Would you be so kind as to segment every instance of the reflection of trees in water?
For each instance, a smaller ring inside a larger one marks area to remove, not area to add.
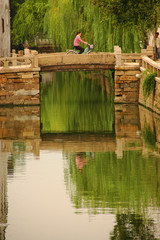
[[[41,113],[42,133],[51,132],[94,132],[113,131],[114,116],[113,93],[113,81],[111,72],[101,72],[74,72],[56,73],[56,78],[55,76],[53,83],[49,82],[44,85],[42,80],[41,95]]]
[[[105,212],[108,208],[120,211],[130,208],[137,214],[141,213],[143,217],[148,217],[147,208],[151,206],[160,207],[160,193],[159,189],[160,167],[160,161],[155,161],[155,157],[148,155],[148,157],[144,158],[141,151],[125,151],[122,159],[117,159],[115,152],[101,153],[95,153],[94,157],[83,166],[83,173],[80,173],[76,164],[76,154],[72,153],[65,156],[66,162],[64,171],[65,173],[65,180],[69,194],[70,194],[71,200],[74,204],[75,208],[87,208],[89,212],[97,213],[101,212]]]
[[[156,229],[155,220],[152,214],[152,210],[148,210],[149,208],[157,211],[158,213],[160,206],[160,195],[159,186],[160,174],[159,169],[160,161],[155,161],[156,159],[151,154],[144,158],[141,151],[125,151],[123,155],[123,159],[117,159],[116,154],[112,152],[104,153],[89,153],[91,154],[85,153],[81,154],[83,160],[88,154],[89,158],[83,166],[83,171],[79,171],[76,162],[76,157],[78,153],[69,153],[64,155],[65,159],[64,175],[68,193],[75,208],[78,212],[88,210],[88,214],[96,214],[109,212],[116,213],[116,224],[111,235],[111,240],[140,239],[149,240],[156,239],[154,234],[158,234]]]
[[[116,224],[112,233],[110,239],[113,240],[133,240],[137,239],[150,240],[156,240],[154,232],[154,224],[153,220],[142,220],[141,215],[129,214],[131,213],[127,214],[117,214],[116,217]]]
[[[143,127],[142,133],[143,141],[145,145],[147,148],[156,149],[156,138],[155,125],[153,130],[152,131],[150,125],[145,122],[144,125],[144,129]]]

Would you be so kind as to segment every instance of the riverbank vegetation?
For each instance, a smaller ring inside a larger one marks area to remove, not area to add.
[[[158,25],[160,8],[159,1],[148,1],[148,3],[141,1],[132,0],[122,1],[113,0],[113,1],[106,0],[102,1],[98,0],[24,0],[17,0],[19,1],[11,0],[12,30],[12,44],[14,45],[23,44],[26,39],[30,45],[34,45],[34,41],[36,37],[41,38],[45,36],[47,38],[51,38],[54,46],[59,52],[73,47],[73,40],[77,31],[82,31],[82,39],[95,45],[95,50],[100,51],[113,51],[113,46],[118,45],[121,47],[123,52],[136,52],[140,51],[140,40],[142,43],[142,47],[144,47],[147,40],[148,32],[154,28],[154,33]]]
[[[142,78],[143,76],[143,94],[146,100],[153,91],[153,95],[154,93],[156,85],[155,77],[157,76],[157,72],[152,73],[148,70],[150,69],[146,69],[143,73]]]

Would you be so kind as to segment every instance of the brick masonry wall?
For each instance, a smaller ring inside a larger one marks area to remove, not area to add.
[[[139,65],[130,63],[132,64],[129,64],[118,67],[116,65],[115,70],[115,77],[114,81],[115,87],[115,95],[114,102],[117,103],[138,103],[139,89],[139,80],[136,76],[136,74],[140,74],[140,72]]]
[[[20,107],[16,106],[18,107],[8,108],[0,108],[0,139],[16,139],[14,140],[19,139],[17,140],[24,139],[40,139],[40,106],[28,106]]]
[[[156,78],[156,86],[154,98],[154,105],[153,110],[159,114],[160,114],[160,78]]]
[[[40,82],[39,72],[27,71],[23,72],[4,73],[0,73],[0,105],[36,105],[40,104],[40,87],[39,80]]]

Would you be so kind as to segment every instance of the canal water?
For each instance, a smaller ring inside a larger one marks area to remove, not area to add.
[[[74,239],[79,240],[83,239],[90,240],[111,240],[142,239],[147,240],[160,239],[160,117],[139,105],[113,104],[113,85],[112,72],[61,72],[51,73],[42,73],[41,92],[41,106],[27,107],[0,108],[0,240],[67,240]]]

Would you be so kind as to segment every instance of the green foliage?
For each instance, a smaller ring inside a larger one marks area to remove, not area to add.
[[[41,36],[44,34],[51,38],[57,51],[64,51],[69,48],[73,48],[73,41],[75,37],[75,33],[80,30],[82,33],[82,39],[90,43],[94,44],[96,51],[113,51],[113,46],[118,45],[121,47],[123,52],[137,52],[140,50],[139,41],[144,39],[143,34],[139,34],[134,24],[127,26],[123,24],[117,26],[113,14],[109,14],[102,8],[94,4],[92,0],[86,0],[82,1],[76,0],[34,0],[25,0],[24,3],[18,5],[16,15],[13,22],[12,39],[12,45],[23,44],[25,40],[27,40],[33,43],[36,36]],[[15,3],[13,0],[14,6],[11,8],[14,9]],[[144,26],[143,24],[140,29]]]
[[[25,2],[20,5],[18,9],[17,13],[13,21],[12,38],[12,44],[15,45],[22,44],[27,40],[28,40],[30,44],[34,44],[34,40],[37,36],[39,37],[43,36],[44,30],[43,31],[44,21],[44,17],[48,6],[47,4],[48,0],[25,0]]]
[[[12,28],[12,24],[15,16],[19,8],[24,1],[25,3],[25,0],[11,0],[10,3],[10,9],[11,13],[10,11],[11,22],[11,26]]]
[[[118,45],[121,47],[123,52],[138,52],[140,49],[139,43],[140,39],[143,43],[147,38],[148,31],[152,29],[156,29],[159,19],[160,5],[159,1],[149,1],[133,0],[135,1],[128,0],[124,1],[110,0],[62,0],[17,0],[19,1],[12,0],[11,5],[11,13],[13,22],[12,27],[12,41],[13,45],[19,44],[23,44],[25,40],[27,40],[33,43],[36,36],[40,37],[44,34],[51,38],[57,51],[64,51],[69,48],[73,48],[73,42],[76,32],[80,30],[82,31],[82,39],[95,45],[95,51],[113,51],[113,46]]]
[[[104,1],[98,0],[93,0],[94,4],[98,5],[103,11],[105,16],[112,15],[116,25],[130,26],[135,25],[140,34],[143,34],[144,37],[146,37],[148,33],[148,31],[153,30],[153,28],[157,28],[157,24],[160,18],[160,1],[156,0],[157,1],[152,1],[148,0],[144,1],[140,0],[118,0],[120,1],[114,0],[102,0]]]
[[[111,232],[111,236],[110,240],[114,240],[135,239],[153,240],[157,240],[158,239],[154,236],[156,235],[153,230],[154,228],[154,220],[150,219],[142,219],[140,215],[138,214],[133,214],[129,212],[128,214],[117,214],[116,216],[116,220],[117,224],[114,227],[114,229],[112,233]]]
[[[146,99],[148,98],[152,91],[153,92],[155,90],[155,86],[156,82],[155,83],[155,78],[157,74],[156,72],[154,73],[146,73],[146,76],[144,77],[143,86],[143,94]]]
[[[82,39],[90,43],[93,43],[96,51],[113,51],[113,45],[119,45],[124,52],[132,52],[139,51],[139,36],[135,27],[133,26],[129,28],[124,27],[123,25],[119,26],[115,25],[114,19],[111,14],[106,18],[104,14],[102,9],[92,3],[92,0],[86,0],[82,1],[76,0],[61,0],[57,1],[53,0],[49,0],[49,9],[46,15],[45,22],[45,28],[48,33],[49,38],[52,38],[55,46],[58,50],[64,51],[69,48],[73,48],[73,43],[76,31],[82,31]]]

